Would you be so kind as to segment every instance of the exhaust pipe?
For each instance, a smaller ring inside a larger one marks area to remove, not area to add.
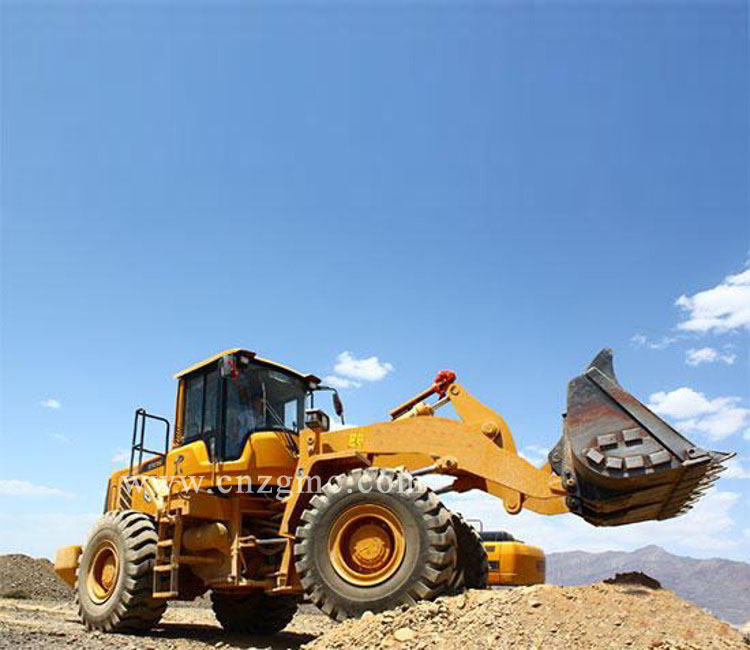
[[[548,456],[552,469],[561,477],[568,494],[566,502],[570,510],[595,526],[613,526],[651,520],[663,520],[684,514],[718,478],[719,473],[725,469],[724,462],[735,454],[705,450],[693,444],[618,384],[614,371],[612,349],[603,349],[583,373],[568,384],[567,411],[564,417],[563,436]]]

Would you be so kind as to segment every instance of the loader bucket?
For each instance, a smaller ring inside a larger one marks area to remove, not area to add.
[[[612,526],[651,520],[665,520],[685,513],[716,480],[724,468],[723,463],[735,454],[707,451],[694,445],[619,385],[614,374],[612,351],[606,348],[600,352],[583,374],[572,380],[568,385],[567,412],[564,418],[563,436],[549,455],[550,462],[568,492],[567,503],[569,509],[595,526]]]

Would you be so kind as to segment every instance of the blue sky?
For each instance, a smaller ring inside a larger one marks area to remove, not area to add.
[[[654,542],[681,553],[750,559],[749,246],[748,17],[745,3],[464,3],[79,3],[2,3],[2,450],[0,458],[0,550],[50,556],[57,545],[80,542],[100,507],[107,478],[129,441],[133,410],[139,406],[173,417],[175,384],[172,373],[225,347],[243,346],[303,370],[361,384],[343,391],[349,419],[359,424],[385,419],[388,410],[425,386],[439,369],[452,367],[469,390],[505,415],[524,454],[536,461],[559,437],[566,385],[603,346],[614,346],[620,382],[707,447],[738,451],[739,461],[693,514],[673,522],[599,531],[568,515],[506,517],[500,502],[472,494],[452,499],[451,505],[551,550],[629,548]]]

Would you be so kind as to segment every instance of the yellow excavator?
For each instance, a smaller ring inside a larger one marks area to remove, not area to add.
[[[319,392],[332,390],[334,410],[343,422],[343,405],[337,393],[314,375],[301,373],[242,349],[228,349],[179,373],[174,433],[167,418],[136,410],[129,465],[111,475],[105,494],[104,511],[84,545],[59,548],[54,569],[75,590],[80,618],[88,628],[105,631],[141,631],[157,624],[169,600],[191,600],[209,590],[216,617],[228,632],[267,634],[284,629],[302,600],[310,601],[336,620],[376,612],[463,589],[487,587],[490,566],[481,535],[458,514],[446,509],[438,493],[479,489],[499,498],[510,515],[526,509],[548,516],[571,512],[598,527],[672,518],[686,511],[716,479],[729,454],[707,451],[691,443],[621,387],[614,376],[611,350],[602,350],[584,372],[570,382],[562,436],[542,467],[535,467],[519,455],[509,427],[500,415],[471,396],[450,371],[442,371],[427,389],[390,412],[390,421],[349,428],[331,428],[329,415],[314,405]],[[420,478],[431,473],[451,478],[447,486],[433,492]],[[149,444],[155,426],[164,428],[164,446]],[[459,418],[439,417],[437,409],[451,403]],[[511,560],[522,552],[506,545]]]

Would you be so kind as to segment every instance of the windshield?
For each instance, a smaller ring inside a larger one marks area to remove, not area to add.
[[[306,387],[303,381],[273,368],[252,364],[240,370],[234,377],[227,378],[226,405],[225,444],[224,457],[228,459],[239,457],[248,435],[255,431],[283,431],[298,433],[304,422]]]

